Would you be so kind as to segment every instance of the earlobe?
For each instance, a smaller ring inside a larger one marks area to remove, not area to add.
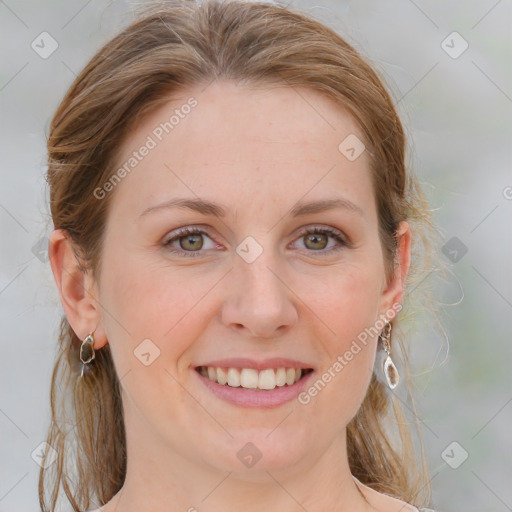
[[[101,348],[107,341],[99,324],[101,320],[99,303],[95,295],[94,284],[89,273],[83,271],[73,249],[73,243],[65,230],[57,229],[51,235],[49,245],[49,258],[53,275],[64,311],[69,323],[78,337],[82,339],[95,329],[95,341],[94,348]]]

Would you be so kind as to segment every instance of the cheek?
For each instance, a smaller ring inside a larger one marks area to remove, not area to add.
[[[295,285],[300,297],[307,297],[305,303],[310,312],[304,311],[304,315],[311,317],[311,310],[325,328],[326,337],[329,341],[329,353],[341,351],[355,337],[366,328],[374,324],[378,310],[381,293],[381,281],[377,266],[368,264],[362,259],[357,263],[345,263],[341,266],[322,276],[299,276]]]
[[[164,366],[171,370],[192,339],[197,336],[198,324],[198,314],[207,315],[204,311],[200,313],[200,300],[215,283],[215,279],[206,275],[196,276],[188,269],[171,268],[164,264],[125,258],[112,261],[104,266],[105,276],[101,301],[104,306],[104,318],[108,338],[121,374],[134,367],[134,363],[139,363],[133,356],[137,352],[140,345],[144,343],[159,356],[155,360],[155,367]],[[157,348],[153,347],[147,340],[151,341]]]
[[[372,375],[375,357],[376,344],[379,330],[376,325],[378,307],[380,295],[380,282],[372,267],[351,265],[346,265],[342,271],[332,276],[328,282],[324,282],[323,290],[327,293],[315,294],[310,307],[319,317],[318,325],[322,325],[321,350],[326,353],[326,357],[316,379],[303,397],[303,403],[314,402],[319,411],[329,410],[334,422],[347,423],[357,411],[364,397]]]

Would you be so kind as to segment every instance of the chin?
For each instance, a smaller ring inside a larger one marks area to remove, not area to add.
[[[286,435],[284,429],[279,436],[275,431],[269,435],[271,429],[252,429],[250,435],[241,433],[237,436],[233,431],[234,438],[227,441],[223,446],[217,445],[219,450],[217,453],[210,451],[208,459],[211,465],[221,472],[232,472],[231,478],[234,477],[244,481],[259,483],[268,482],[269,478],[268,472],[273,473],[288,473],[296,470],[308,451],[298,450],[298,447],[305,447],[305,443]]]

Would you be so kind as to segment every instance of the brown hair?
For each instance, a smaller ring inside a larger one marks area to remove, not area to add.
[[[394,273],[397,244],[396,231],[401,220],[410,222],[413,234],[413,262],[405,285],[420,281],[431,267],[435,231],[426,202],[416,179],[405,163],[406,143],[403,128],[392,100],[377,73],[361,55],[331,28],[296,10],[273,4],[249,2],[169,1],[144,10],[142,16],[100,49],[72,84],[52,119],[48,141],[48,174],[51,214],[55,229],[66,229],[84,271],[99,277],[104,228],[112,192],[99,202],[93,192],[113,175],[116,153],[131,128],[143,114],[169,100],[170,94],[188,86],[224,79],[241,83],[306,87],[325,94],[351,113],[359,125],[371,157],[371,169],[379,221],[379,234],[384,253],[387,279]],[[126,471],[126,444],[120,386],[108,344],[97,351],[88,376],[76,386],[80,368],[79,353],[80,341],[64,316],[61,321],[58,354],[51,380],[51,423],[46,441],[59,453],[56,463],[39,472],[39,500],[43,512],[55,510],[61,484],[74,511],[86,510],[96,500],[105,505],[122,487]],[[353,475],[368,486],[418,506],[427,505],[430,497],[429,477],[418,424],[421,454],[415,457],[410,430],[397,399],[373,376],[362,406],[347,428],[348,458]],[[394,320],[394,341],[399,340],[403,360],[401,368],[410,395],[409,368],[398,320]],[[400,445],[390,432],[389,425],[397,425]],[[413,312],[407,304],[400,316]],[[390,403],[396,418],[391,419]]]

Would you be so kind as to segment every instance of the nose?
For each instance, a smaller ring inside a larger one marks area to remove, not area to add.
[[[282,264],[270,254],[270,250],[265,250],[253,263],[248,263],[243,258],[236,256],[234,268],[229,277],[229,283],[226,288],[226,296],[222,308],[222,321],[225,326],[249,337],[271,339],[284,334],[296,324],[298,317],[297,309],[295,305],[296,297],[287,282],[287,276]]]

